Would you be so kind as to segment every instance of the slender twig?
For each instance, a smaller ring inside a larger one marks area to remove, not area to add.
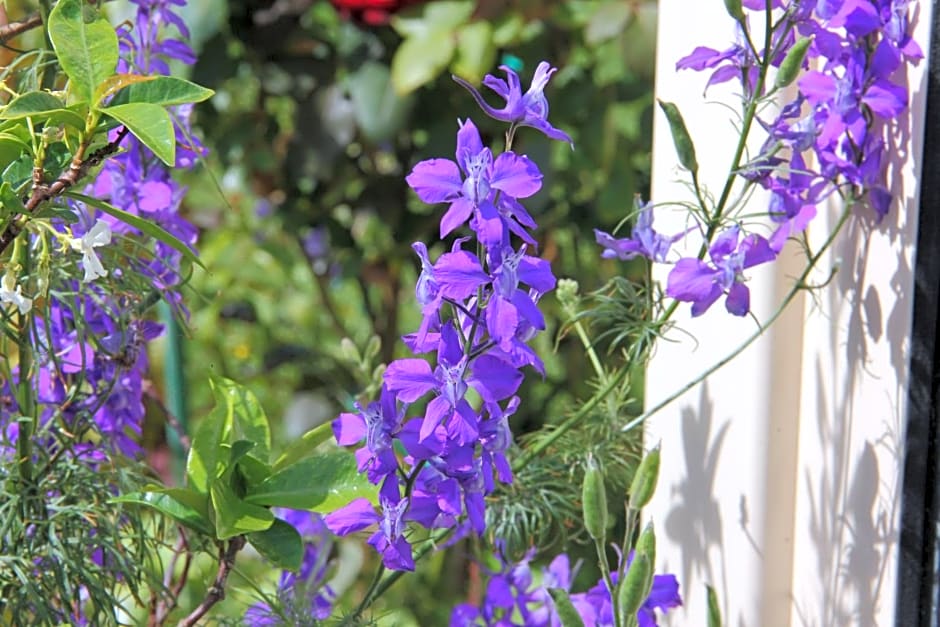
[[[88,145],[87,141],[80,145],[68,168],[54,181],[48,185],[40,185],[34,188],[31,194],[24,204],[27,212],[32,212],[41,204],[58,196],[76,184],[87,175],[89,170],[102,162],[109,156],[117,152],[121,142],[129,132],[127,128],[123,127],[115,139],[93,153],[85,160],[84,153]],[[22,230],[23,226],[19,224],[12,218],[7,227],[0,235],[0,255],[15,240]]]
[[[0,26],[0,44],[4,44],[9,40],[25,32],[41,26],[43,22],[40,13],[36,12],[21,20]]]
[[[219,567],[214,581],[207,592],[205,599],[186,617],[179,622],[179,627],[193,627],[215,605],[225,597],[225,586],[230,573],[234,565],[237,554],[245,545],[246,541],[245,536],[236,536],[229,541],[227,548],[221,542],[219,549]]]

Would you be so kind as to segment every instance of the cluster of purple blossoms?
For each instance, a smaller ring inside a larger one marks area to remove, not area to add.
[[[779,67],[799,38],[811,38],[806,58],[816,69],[805,71],[797,82],[798,94],[770,120],[756,118],[768,135],[760,153],[737,172],[745,179],[769,191],[768,217],[775,228],[769,237],[747,233],[726,214],[721,216],[722,224],[732,223],[725,231],[715,233],[717,224],[702,225],[701,230],[717,235],[709,243],[708,258],[679,258],[668,277],[666,294],[677,300],[692,303],[692,316],[701,315],[724,294],[727,311],[740,317],[749,313],[749,292],[744,275],[745,269],[775,260],[787,240],[802,233],[816,215],[818,204],[841,189],[850,188],[852,197],[865,201],[879,221],[887,215],[892,199],[885,180],[887,123],[908,108],[908,89],[893,77],[904,64],[918,62],[924,55],[910,34],[911,0],[773,0],[771,9],[778,12],[770,43],[771,65]],[[700,46],[677,63],[677,69],[712,70],[707,86],[740,79],[746,103],[767,96],[775,86],[760,82],[760,64],[740,24],[738,42],[724,51]],[[665,238],[652,230],[652,210],[644,209],[630,238],[618,239],[598,230],[598,243],[605,247],[604,256],[626,259],[639,254],[657,262],[667,262],[668,246],[679,238]],[[762,13],[767,9],[765,0],[744,0],[744,8]]]
[[[568,556],[563,553],[555,557],[548,567],[542,570],[540,584],[536,586],[530,564],[535,552],[531,550],[519,563],[510,563],[498,556],[500,569],[490,573],[486,591],[480,607],[469,604],[455,606],[451,614],[450,627],[511,627],[517,625],[524,627],[561,627],[561,622],[548,590],[557,588],[569,592],[577,569],[572,570]],[[604,581],[600,580],[587,592],[568,594],[572,604],[585,625],[593,627],[611,627],[615,625],[611,596]],[[636,619],[639,627],[656,627],[656,609],[665,612],[682,604],[678,581],[674,575],[654,575],[650,594],[638,611]],[[616,584],[618,572],[612,572],[612,580]],[[627,560],[628,568],[632,555]],[[514,622],[517,617],[521,622]]]
[[[333,541],[332,535],[319,515],[306,511],[276,508],[274,513],[295,528],[303,539],[304,553],[299,572],[282,571],[278,585],[278,605],[285,616],[280,616],[268,603],[260,602],[248,608],[244,617],[244,623],[258,627],[266,627],[284,624],[285,617],[294,624],[306,624],[311,617],[317,620],[329,618],[336,595],[326,581]]]
[[[379,489],[379,508],[361,498],[325,517],[328,527],[340,536],[374,527],[368,542],[381,554],[386,568],[411,571],[415,566],[407,534],[408,522],[430,529],[456,527],[459,534],[485,531],[485,496],[494,490],[497,481],[510,483],[513,475],[505,454],[513,439],[507,422],[520,402],[515,394],[523,379],[522,369],[528,365],[543,373],[542,361],[527,344],[546,324],[537,302],[556,285],[548,261],[532,255],[538,246],[531,232],[537,224],[519,201],[539,191],[542,175],[533,161],[508,149],[496,156],[484,144],[472,120],[459,122],[455,160],[431,159],[417,164],[406,180],[424,202],[448,204],[439,229],[442,238],[467,226],[472,235],[459,237],[434,261],[424,243],[413,244],[422,266],[415,293],[423,315],[419,329],[403,339],[415,357],[395,360],[387,366],[379,400],[340,415],[333,424],[337,440],[343,447],[363,443],[356,453],[360,468]],[[548,107],[543,90],[554,69],[542,62],[530,89],[523,95],[518,76],[506,67],[507,81],[488,76],[484,82],[507,102],[505,109],[492,109],[474,89],[461,80],[491,117],[511,123],[510,138],[518,126],[532,126],[554,139],[571,140],[547,122]],[[419,356],[431,353],[434,359]]]
[[[158,241],[151,259],[130,259],[130,266],[105,268],[95,251],[110,244],[112,234],[140,235],[135,228],[76,201],[77,222],[71,225],[70,247],[82,254],[83,280],[68,279],[50,291],[48,317],[38,328],[36,389],[43,424],[59,411],[74,431],[95,430],[102,445],[78,444],[75,452],[90,460],[100,460],[113,453],[136,457],[142,452],[138,443],[144,416],[145,375],[148,369],[146,345],[162,333],[162,326],[141,318],[140,296],[115,293],[97,280],[108,276],[120,282],[132,272],[146,278],[154,292],[180,307],[180,294],[174,289],[180,282],[181,253]],[[121,141],[122,152],[107,161],[86,192],[121,209],[154,222],[190,246],[194,245],[198,231],[178,212],[185,190],[173,181],[167,168],[137,139],[129,135]],[[117,71],[144,75],[169,74],[168,59],[194,63],[195,55],[183,40],[167,37],[167,26],[176,28],[182,37],[188,37],[186,26],[174,10],[186,0],[132,0],[137,6],[136,22],[118,27],[121,57]],[[191,167],[203,147],[193,144],[188,127],[189,106],[174,109],[178,143],[176,167]],[[19,412],[11,393],[0,392],[0,431],[5,435],[0,446],[12,444],[17,434],[17,424],[9,419]]]

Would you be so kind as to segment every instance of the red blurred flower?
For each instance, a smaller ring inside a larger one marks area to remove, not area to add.
[[[332,4],[337,8],[344,17],[370,26],[385,25],[389,20],[390,16],[407,6],[420,3],[426,0],[331,0]]]

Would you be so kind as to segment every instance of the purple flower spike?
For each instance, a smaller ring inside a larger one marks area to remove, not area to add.
[[[478,104],[487,115],[498,120],[521,126],[529,126],[542,132],[549,138],[569,143],[573,147],[573,141],[567,134],[551,125],[547,120],[549,108],[544,92],[552,74],[558,70],[543,60],[537,67],[531,84],[527,92],[523,95],[519,77],[512,69],[505,65],[499,67],[506,75],[506,81],[488,74],[482,82],[505,101],[505,106],[499,110],[488,104],[477,89],[460,77],[452,76],[455,81],[469,91]]]

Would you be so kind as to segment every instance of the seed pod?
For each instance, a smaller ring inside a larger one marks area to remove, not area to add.
[[[775,78],[775,83],[776,87],[781,88],[788,86],[796,79],[800,72],[809,47],[813,40],[812,37],[798,39],[791,48],[781,63]]]
[[[724,0],[725,6],[728,14],[738,22],[743,22],[745,17],[743,11],[742,4],[742,0]]]
[[[582,509],[585,528],[594,540],[603,542],[606,536],[608,514],[606,492],[603,475],[593,458],[589,458],[586,466],[582,489]]]
[[[567,592],[560,588],[549,588],[548,591],[554,601],[555,609],[563,627],[584,627],[584,622],[571,601]]]
[[[629,508],[639,510],[651,500],[657,483],[660,463],[660,450],[658,445],[644,457],[637,469],[630,487],[629,496]]]
[[[636,553],[624,578],[617,590],[619,607],[622,624],[629,624],[630,618],[634,618],[648,596],[652,577],[651,563],[646,555]]]
[[[683,119],[676,105],[675,104],[658,100],[660,106],[667,118],[673,139],[681,165],[694,174],[698,172],[698,166],[694,146]]]
[[[656,540],[652,522],[649,522],[640,535],[636,543],[635,550],[635,554],[642,554],[647,556],[651,564],[655,564],[656,550]]]
[[[708,627],[721,627],[722,623],[721,617],[717,596],[713,587],[706,584],[708,605]]]

